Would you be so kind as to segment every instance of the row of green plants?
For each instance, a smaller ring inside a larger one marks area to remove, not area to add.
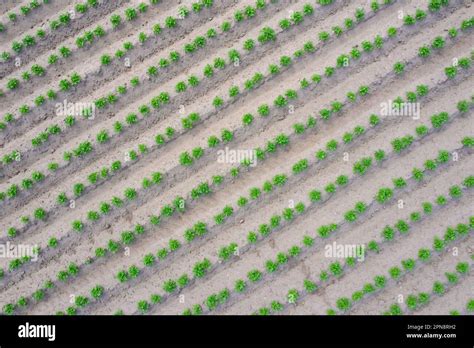
[[[421,204],[421,212],[416,210],[409,214],[407,219],[399,221],[404,222],[404,228],[400,229],[401,222],[398,222],[392,226],[386,225],[381,231],[381,240],[377,241],[373,240],[369,242],[369,248],[365,250],[364,261],[372,254],[379,254],[383,252],[384,247],[407,235],[413,228],[421,224],[423,220],[428,219],[438,212],[446,207],[448,203],[440,205],[435,199],[433,203],[425,202]],[[323,289],[325,285],[329,284],[331,279],[337,279],[358,265],[363,263],[355,258],[350,257],[345,260],[343,265],[336,263],[330,265],[327,270],[321,272],[318,280],[305,279],[303,286],[303,290],[292,289],[294,293],[302,294],[294,301],[290,301],[290,295],[284,303],[275,300],[271,302],[270,306],[262,307],[256,311],[257,314],[266,315],[280,312],[289,306],[297,303],[297,300],[302,300],[303,296],[313,294],[319,289]],[[342,313],[346,313],[363,299],[385,288],[387,283],[390,279],[399,280],[403,275],[413,271],[416,266],[416,261],[412,258],[401,260],[401,267],[395,266],[389,269],[389,277],[382,275],[375,276],[373,283],[365,283],[361,290],[353,292],[350,298],[344,296],[336,300],[336,308]],[[449,240],[446,244],[450,243],[457,238],[462,238],[474,229],[474,216],[469,219],[469,224],[459,224],[454,228],[448,229],[451,236]],[[463,184],[463,190],[473,189],[474,185],[474,176],[469,176],[464,179]],[[419,250],[419,261],[424,263],[429,261],[431,254],[426,253],[426,247]],[[333,315],[339,313],[334,309],[330,309],[325,312],[329,315]],[[450,196],[450,203],[456,200],[460,197]],[[438,243],[436,237],[434,244]],[[387,231],[390,235],[387,239]]]
[[[54,288],[54,284],[50,282],[46,282],[43,288],[39,289],[33,294],[31,298],[24,297],[20,297],[15,305],[10,303],[3,306],[3,313],[7,315],[13,315],[17,309],[26,309],[31,302],[39,302],[45,300],[49,290]],[[65,312],[57,312],[58,315],[64,314],[71,315],[75,315],[77,311],[76,308],[85,307],[90,301],[89,297],[80,295],[81,296],[74,297],[74,305],[67,308]],[[95,285],[90,291],[90,295],[92,299],[99,300],[103,296],[104,292],[104,287],[100,285]]]
[[[107,35],[110,30],[118,30],[117,28],[121,27],[122,18],[119,14],[115,14],[110,17],[111,28],[105,28],[100,25],[89,31],[85,31],[82,35],[78,35],[75,40],[76,45],[76,49],[91,47],[91,45]],[[136,8],[130,7],[124,10],[124,15],[127,21],[134,21],[142,14],[149,12],[149,6],[142,1]],[[26,70],[21,73],[21,78],[26,84],[33,77],[40,77],[45,75],[47,68],[36,64],[31,67],[31,71]],[[69,57],[73,54],[75,49],[70,47],[63,46],[58,50],[59,54],[53,54],[48,57],[48,65],[55,65],[61,59],[65,59]],[[197,10],[194,12],[199,12],[204,6],[209,7],[213,5],[212,0],[202,0],[193,4],[193,7]],[[7,90],[15,90],[20,86],[21,80],[14,78],[8,81],[6,85]],[[165,19],[166,28],[174,28],[177,24],[177,18],[171,16]],[[153,34],[159,35],[161,31],[161,26],[158,22],[154,27]],[[129,40],[124,46],[124,50],[128,51],[133,48],[133,44]],[[144,32],[138,35],[140,43],[144,43],[143,37],[149,38]],[[183,6],[180,11],[187,14],[183,18],[187,16],[189,10]],[[116,56],[125,56],[125,51],[121,50],[121,54],[117,52]],[[64,91],[69,90],[60,85],[59,91]],[[160,1],[149,1],[153,5],[159,3]],[[43,103],[38,103],[39,99],[34,99],[37,106]],[[106,62],[105,58],[101,61]],[[77,4],[80,6],[83,4]]]
[[[234,23],[225,20],[217,29],[212,28],[207,31],[206,36],[199,36],[194,40],[183,47],[184,54],[190,54],[205,46],[207,40],[213,39],[224,33],[231,31],[235,27],[237,23],[245,20],[249,20],[255,17],[258,11],[266,9],[267,5],[271,5],[275,3],[274,1],[267,2],[266,0],[257,0],[254,7],[249,5],[241,10],[237,10]],[[125,42],[123,48],[116,51],[113,56],[107,55],[101,57],[100,62],[103,65],[108,65],[114,58],[119,59],[123,57],[127,51],[134,48]],[[147,41],[150,36],[160,34],[162,30],[162,26],[158,24],[152,27],[152,32],[148,33],[141,32],[138,36],[138,42],[142,44]],[[192,4],[192,11],[198,13],[205,7],[210,7],[213,5],[212,1],[204,1]],[[168,17],[165,21],[165,27],[170,28],[176,27],[179,19],[172,17]],[[184,18],[188,16],[191,10],[184,6],[179,7],[179,17]],[[171,63],[175,63],[181,55],[178,52],[174,51],[169,55]],[[121,19],[115,17],[111,19],[113,26],[121,24]],[[160,64],[161,69],[167,67],[170,62],[165,62],[163,59]],[[153,71],[153,66],[147,70]]]
[[[19,12],[11,11],[7,14],[8,20],[12,23],[17,23],[19,16],[22,16],[26,18],[32,13],[33,13],[43,6],[43,4],[46,5],[50,4],[51,0],[31,0],[29,4],[24,5],[19,7]],[[0,22],[0,33],[3,33],[7,31],[8,27],[9,26],[5,24]]]
[[[36,11],[44,5],[48,5],[51,1],[52,0],[30,0],[32,1],[28,4],[21,6],[20,7],[20,11],[18,12],[12,11],[8,12],[7,16],[9,21],[12,23],[17,23],[18,20],[20,16],[26,17],[27,19],[30,14],[35,12]],[[7,31],[8,27],[5,23],[0,23],[0,33],[3,33]]]
[[[14,57],[14,55],[22,53],[25,50],[35,46],[37,44],[37,40],[45,40],[50,34],[63,27],[68,27],[75,18],[77,14],[83,15],[96,8],[99,4],[99,0],[88,0],[76,4],[72,10],[60,14],[56,19],[49,21],[50,33],[41,28],[36,31],[35,35],[26,35],[19,41],[13,41],[11,45],[12,52],[3,51],[0,55],[0,59],[7,61]],[[135,8],[130,7],[125,10],[124,14],[127,20],[131,21],[137,18],[139,14],[147,12],[149,7],[146,3],[142,2]],[[31,4],[35,3],[38,4],[38,0],[33,0],[29,7],[25,6],[21,7],[22,12],[26,15],[30,13],[29,8],[31,11]],[[158,4],[161,0],[151,0],[148,2],[152,5]],[[80,45],[81,37],[80,35],[76,40],[76,45],[79,47],[84,47]],[[82,39],[86,40],[91,39],[89,34],[87,31]],[[10,19],[14,18],[16,20],[17,16],[13,12],[9,14]],[[97,33],[95,29],[92,35],[98,37],[102,37]],[[119,15],[114,15],[110,19],[115,18]],[[46,3],[49,3],[49,0],[42,0]],[[105,31],[101,29],[101,30],[105,36]],[[2,27],[0,23],[0,33]]]
[[[11,44],[11,51],[9,52],[5,51],[0,54],[0,58],[4,61],[7,61],[19,54],[32,47],[36,46],[38,40],[43,40],[48,38],[48,32],[41,28],[36,31],[35,35],[26,35],[19,41],[14,40]],[[83,14],[95,8],[99,5],[99,0],[88,0],[84,2],[76,4],[74,14],[71,13],[74,11],[67,11],[62,13],[55,19],[49,21],[50,30],[53,32],[63,27],[68,27],[75,18],[75,13],[77,12]],[[32,12],[31,4],[37,5],[36,8],[39,8],[39,1],[33,0],[30,4],[30,6],[22,6],[20,9],[25,16]],[[15,22],[18,17],[14,12],[10,12],[8,15],[11,21]],[[49,3],[49,0],[43,0],[44,3]],[[1,23],[0,25],[0,33],[1,31]]]
[[[286,252],[281,252],[277,254],[275,260],[268,260],[264,263],[264,270],[254,269],[247,273],[248,280],[240,279],[235,282],[235,287],[233,292],[237,295],[248,290],[247,285],[257,283],[264,278],[265,274],[269,275],[273,274],[283,267],[290,259],[300,257],[304,251],[313,247],[315,238],[310,236],[305,236],[302,245],[292,247]],[[341,222],[324,225],[316,229],[316,234],[322,239],[328,238],[336,232],[342,229],[344,225],[351,225],[353,221],[348,221],[345,214],[344,218]],[[357,202],[354,209],[357,210],[358,217],[362,216],[370,209],[367,209],[375,204],[385,205],[394,198],[393,192],[390,199],[380,199],[380,193],[387,190],[387,188],[380,188],[373,201],[367,204],[361,202]],[[222,301],[215,302],[213,298],[218,297],[218,293],[209,296],[203,303],[209,312],[224,304],[230,297],[229,296]],[[330,273],[321,272],[321,278],[326,278],[331,274],[334,276],[342,275],[343,271],[342,265],[338,262],[334,262],[329,265]],[[371,241],[368,245],[368,251],[379,251],[379,244],[375,241]],[[474,176],[467,179],[469,187],[474,186]],[[348,261],[351,266],[355,265],[356,258],[352,258]],[[191,309],[187,309],[184,314],[197,314]],[[297,215],[292,216],[288,215],[293,222]],[[398,188],[395,186],[392,192]],[[232,291],[228,294],[232,296]],[[285,218],[285,212],[282,216]],[[363,205],[364,209],[360,209]],[[203,308],[199,304],[198,307]],[[280,226],[278,221],[277,226]]]
[[[417,294],[411,294],[407,295],[404,306],[397,303],[392,304],[389,309],[383,312],[384,315],[408,315],[413,314],[420,309],[429,305],[433,300],[441,298],[451,289],[464,279],[466,279],[471,271],[472,263],[466,262],[459,262],[456,266],[454,272],[445,272],[445,281],[439,279],[433,283],[431,291],[427,292],[421,292]],[[423,252],[423,254],[418,256],[419,262],[423,264],[428,262],[428,260],[432,257],[432,254],[439,254],[447,248],[452,243],[452,239],[444,242],[439,246],[435,245],[436,249],[432,250],[428,249],[419,250]],[[456,238],[463,237],[470,232],[474,226],[474,216],[471,220],[471,227],[464,224],[459,224],[464,227],[462,231],[450,227],[446,233],[450,233],[450,238]],[[416,261],[412,262],[414,268]]]
[[[417,254],[417,258],[411,258],[401,261],[401,267],[393,266],[388,269],[388,277],[383,275],[378,275],[374,277],[374,287],[366,285],[360,290],[353,293],[351,298],[345,297],[340,297],[336,302],[337,310],[341,313],[345,313],[367,296],[383,291],[390,280],[398,281],[418,267],[432,261],[433,257],[446,251],[451,247],[453,242],[469,234],[474,226],[474,217],[472,217],[469,224],[459,224],[455,227],[448,227],[445,232],[443,238],[434,237],[433,245],[433,249],[427,248],[420,248]],[[396,237],[396,233],[402,235],[410,233],[410,223],[400,219],[393,227],[386,226],[382,232],[382,238],[386,241],[391,241]],[[456,185],[450,188],[449,193],[451,199],[459,199],[464,189]],[[417,307],[417,299],[410,295],[406,299],[406,305],[413,310]],[[474,177],[470,176],[465,179],[463,183],[464,188],[470,189],[474,184]],[[430,214],[433,208],[433,204],[429,203],[422,204],[424,214]],[[410,222],[421,220],[421,212],[413,212],[410,216]],[[438,196],[434,201],[437,206],[444,206],[448,202],[446,198],[442,196],[445,201],[441,204]],[[436,292],[440,295],[444,293],[444,289],[441,285]],[[327,314],[337,314],[336,310],[330,309]]]

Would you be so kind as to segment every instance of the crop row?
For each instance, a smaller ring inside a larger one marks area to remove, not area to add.
[[[359,304],[365,299],[376,294],[386,288],[387,284],[390,280],[397,281],[406,275],[413,272],[419,265],[413,257],[401,261],[400,266],[391,267],[388,271],[389,278],[384,275],[375,275],[373,283],[365,283],[361,290],[354,291],[350,298],[342,297],[336,300],[336,307],[341,314],[347,314],[355,305]],[[394,226],[385,226],[381,232],[382,241],[371,241],[372,246],[364,256],[364,261],[372,253],[378,254],[382,252],[385,244],[392,243],[408,234],[412,228],[419,224],[425,219],[435,216],[436,209],[442,209],[449,203],[448,199],[444,204],[439,204],[437,198],[434,204],[427,202],[422,203],[422,213],[415,211],[409,215],[409,222],[400,219]],[[330,265],[327,271],[321,272],[319,282],[308,279],[304,281],[304,291],[292,289],[288,291],[286,306],[294,305],[306,295],[315,293],[318,289],[322,289],[331,277],[340,278],[350,269],[363,263],[356,258],[347,258],[345,264],[341,265],[337,262]],[[466,239],[474,229],[474,216],[471,216],[467,224],[461,223],[447,229],[443,241],[435,236],[433,250],[426,248],[420,248],[418,254],[418,262],[422,265],[431,261],[435,255],[447,250],[455,242]],[[261,308],[256,312],[263,315],[280,312],[287,308],[276,300],[271,302],[270,308],[266,307]],[[464,190],[472,188],[473,176],[464,179]],[[327,315],[334,315],[338,313],[335,309],[327,309]],[[393,314],[400,308],[395,304]],[[407,298],[407,304],[414,301]],[[459,198],[451,195],[451,200]]]
[[[49,21],[49,31],[42,28],[37,29],[34,35],[26,34],[20,41],[14,40],[11,44],[11,52],[5,51],[0,54],[0,58],[4,63],[10,61],[14,58],[21,59],[23,54],[37,46],[40,41],[48,40],[53,43],[59,37],[54,37],[55,32],[63,28],[70,28],[74,27],[74,32],[78,27],[72,25],[74,21],[84,18],[90,19],[92,9],[96,12],[93,17],[98,17],[98,15],[120,6],[124,1],[116,1],[112,4],[108,3],[105,5],[97,0],[88,0],[81,3],[77,3],[74,7],[62,13],[55,19]],[[148,11],[148,5],[143,2],[136,8],[129,8],[125,10],[126,18],[131,21],[137,18],[139,14],[144,13]],[[87,31],[84,36],[92,41],[106,35],[106,31],[102,27],[98,26],[92,33],[92,38]],[[73,53],[70,48],[63,46],[59,51],[64,59],[68,57]],[[15,86],[14,82],[5,84],[8,90],[12,90],[18,88],[19,80]],[[50,65],[54,64],[59,58],[52,54],[47,61]],[[161,0],[150,0],[150,5],[157,5]],[[79,48],[85,47],[80,45],[80,35],[75,42]],[[65,50],[69,50],[69,54],[62,54]],[[25,79],[22,74],[23,80],[27,81],[30,79]],[[10,66],[19,66],[15,64]],[[15,16],[12,12],[10,15]],[[28,7],[21,7],[26,9]]]
[[[43,0],[39,1],[37,0],[33,0],[26,6],[21,6],[20,9],[20,13],[17,13],[13,11],[10,11],[7,16],[8,16],[8,20],[12,23],[16,23],[18,20],[18,16],[22,15],[26,18],[34,11],[35,11],[43,5],[48,5],[50,2],[50,0]],[[0,33],[3,33],[7,31],[8,27],[9,26],[3,23],[0,23]]]
[[[378,254],[382,252],[385,245],[396,242],[401,238],[408,235],[411,230],[425,220],[430,218],[436,214],[438,210],[446,208],[449,203],[460,197],[459,194],[458,186],[453,186],[458,193],[454,195],[450,194],[451,200],[445,199],[444,203],[440,204],[439,195],[433,202],[435,203],[425,202],[421,204],[422,213],[416,210],[406,216],[408,218],[399,220],[395,225],[391,226],[386,225],[380,232],[381,238],[379,241],[373,240],[369,242],[369,248],[364,254],[364,262],[371,253]],[[287,300],[283,304],[276,300],[271,302],[270,307],[265,307],[261,308],[256,312],[263,315],[273,313],[281,312],[291,305],[295,304],[303,299],[305,295],[309,295],[315,292],[319,289],[323,289],[325,284],[329,284],[330,277],[339,278],[346,273],[348,269],[354,268],[357,264],[357,258],[347,258],[344,265],[339,264],[331,266],[327,270],[320,273],[319,282],[308,279],[304,281],[304,290],[300,291],[293,289],[288,292]],[[374,283],[366,283],[360,291],[356,291],[352,294],[351,299],[343,298],[338,301],[340,309],[344,311],[376,291],[376,290],[384,287],[386,282],[386,276],[379,276],[374,278]],[[468,225],[462,224],[458,224],[455,229],[450,228],[449,236],[443,244],[447,244],[459,237],[464,237],[469,231],[474,229],[474,216],[470,218]],[[402,268],[395,266],[389,270],[390,277],[394,279],[399,279],[403,272],[408,272],[414,269],[416,261],[410,258],[401,262]],[[460,190],[472,189],[474,183],[472,175],[463,181],[464,188]],[[420,254],[424,260],[427,260],[427,253],[423,250]],[[326,314],[336,314],[335,310],[331,309]]]
[[[431,292],[421,292],[417,294],[409,294],[405,299],[405,309],[397,303],[390,306],[389,310],[382,312],[386,315],[393,315],[412,314],[416,311],[428,305],[433,299],[442,297],[451,289],[461,281],[467,278],[472,269],[473,264],[468,262],[459,262],[456,267],[454,272],[445,272],[446,281],[437,280],[433,284]],[[433,254],[439,254],[443,251],[446,251],[446,247],[451,244],[452,244],[453,240],[445,240],[440,246],[436,245],[437,250],[421,249],[418,256],[420,262],[425,263],[433,257]],[[469,233],[469,226],[460,223],[463,229],[461,232],[458,228],[449,228],[446,233],[449,234],[448,238],[456,239],[461,237],[465,237],[465,234]],[[473,225],[473,221],[471,221],[471,226]]]

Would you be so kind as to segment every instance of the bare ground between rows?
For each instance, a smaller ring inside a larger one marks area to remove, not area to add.
[[[0,4],[0,12],[2,15],[12,10],[19,5],[17,1],[18,0],[5,0],[1,3]],[[23,1],[27,2],[24,0],[23,0]]]

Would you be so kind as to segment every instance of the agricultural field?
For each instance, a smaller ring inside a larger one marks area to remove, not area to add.
[[[474,315],[474,75],[474,3],[470,0],[52,0],[1,1],[0,13],[0,308],[5,315],[416,315]]]

